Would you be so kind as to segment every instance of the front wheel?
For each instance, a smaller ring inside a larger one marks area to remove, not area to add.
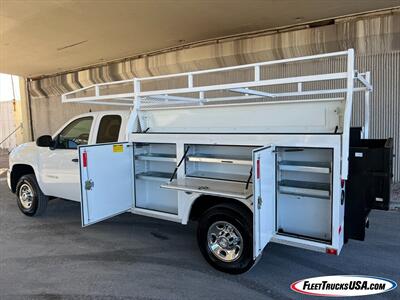
[[[21,212],[28,216],[38,216],[44,213],[47,207],[48,197],[44,195],[40,188],[34,175],[33,174],[29,174],[21,177],[18,182],[16,188],[17,203],[19,208]]]
[[[240,212],[237,208],[226,205],[218,205],[207,210],[200,218],[197,233],[197,238],[200,249],[207,262],[220,271],[233,274],[238,274],[246,272],[253,266],[254,262],[253,258],[252,223],[249,214]]]

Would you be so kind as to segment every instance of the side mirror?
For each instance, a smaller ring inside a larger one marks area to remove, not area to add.
[[[49,135],[42,135],[44,136],[40,136],[36,141],[36,145],[39,147],[52,147],[54,143],[53,142],[52,137]]]

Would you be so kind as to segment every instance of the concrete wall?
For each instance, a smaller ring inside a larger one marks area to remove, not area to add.
[[[59,96],[53,96],[49,97],[43,98],[40,101],[34,100],[32,106],[33,134],[35,139],[40,136],[46,134],[52,135],[56,131],[66,122],[71,118],[77,115],[91,111],[108,110],[110,106],[87,105],[75,104],[61,104]],[[116,109],[121,110],[118,106]]]
[[[59,98],[61,93],[99,82],[126,79],[130,78],[228,66],[290,57],[337,51],[354,48],[356,52],[356,67],[361,71],[371,70],[374,89],[372,96],[371,125],[370,133],[373,138],[394,137],[396,158],[395,159],[395,180],[400,182],[400,128],[399,123],[400,105],[400,16],[397,12],[384,15],[339,19],[335,24],[320,27],[260,36],[252,36],[236,40],[226,40],[151,56],[128,60],[82,71],[31,81],[33,127],[35,136],[45,133],[53,132],[70,117],[79,113],[88,111],[90,107],[81,105],[62,105]],[[355,98],[353,125],[362,125],[363,105]],[[336,66],[336,62],[327,65],[327,70],[333,70]],[[321,65],[306,67],[312,70],[319,69]],[[95,108],[91,109],[110,109],[110,107]],[[286,76],[291,74],[289,67]],[[240,74],[235,75],[240,79]]]
[[[13,134],[8,138],[7,137],[22,124],[21,115],[21,101],[15,101],[17,102],[9,101],[0,101],[0,149],[12,149],[23,141],[22,132],[22,128],[19,129]],[[6,139],[2,144],[1,142],[5,139]]]

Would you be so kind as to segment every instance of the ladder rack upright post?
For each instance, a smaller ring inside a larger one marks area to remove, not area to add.
[[[354,82],[354,49],[348,49],[347,54],[347,71],[346,94],[346,102],[345,106],[343,126],[342,143],[342,164],[341,169],[342,179],[346,180],[348,175],[348,163],[349,151],[350,131],[350,127],[352,112],[352,105]]]

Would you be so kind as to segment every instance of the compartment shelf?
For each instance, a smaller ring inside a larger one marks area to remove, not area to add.
[[[250,185],[248,189],[245,188],[247,184],[243,183],[226,181],[220,180],[214,180],[195,178],[190,178],[186,177],[181,179],[176,179],[169,183],[161,185],[162,188],[176,190],[206,194],[219,195],[217,196],[236,198],[243,199],[247,199],[252,196],[252,186]]]
[[[188,161],[196,162],[211,163],[235,164],[238,165],[247,165],[251,166],[252,164],[252,160],[246,157],[218,155],[218,156],[207,154],[199,154],[201,153],[197,154],[188,155],[187,158]]]
[[[247,182],[249,175],[233,174],[224,173],[216,172],[198,171],[194,171],[185,175],[188,177],[197,177],[209,179],[216,179],[241,182]]]
[[[164,182],[169,180],[171,178],[172,174],[173,173],[162,172],[150,171],[148,172],[144,172],[136,174],[136,178],[138,179],[151,180],[160,181]]]
[[[280,193],[285,194],[304,196],[308,196],[312,197],[329,199],[330,195],[330,184],[328,183],[316,182],[312,182],[292,180],[283,180],[279,182],[279,189]]]
[[[142,154],[139,154],[134,157],[138,160],[149,161],[170,162],[176,162],[177,160],[175,155],[174,154],[156,153],[146,153]]]
[[[330,174],[331,170],[330,164],[326,162],[317,162],[299,161],[295,161],[285,160],[280,162],[279,163],[279,169],[282,171],[289,171],[306,172],[319,173],[326,174]]]

